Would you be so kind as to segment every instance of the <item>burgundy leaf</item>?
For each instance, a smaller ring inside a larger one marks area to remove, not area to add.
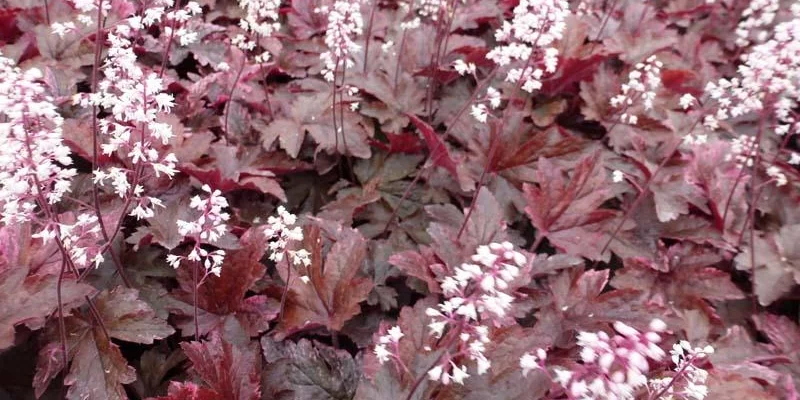
[[[309,280],[306,284],[294,273],[289,279],[286,260],[279,264],[279,271],[283,279],[288,281],[289,289],[284,311],[279,325],[282,335],[322,325],[332,331],[338,331],[343,327],[345,322],[360,312],[361,308],[359,304],[366,299],[373,286],[370,279],[360,276],[360,271],[367,254],[366,240],[356,231],[349,228],[342,228],[337,239],[323,259],[323,244],[319,228],[311,224],[305,231],[303,247],[311,252],[311,264],[307,267]]]
[[[188,393],[200,393],[194,398],[201,399],[213,393],[214,398],[234,400],[255,400],[260,399],[260,391],[259,374],[261,366],[260,352],[256,350],[255,343],[245,349],[237,348],[216,335],[212,335],[210,340],[203,342],[189,342],[181,343],[181,347],[191,362],[193,371],[207,386],[208,390],[199,390]]]
[[[420,132],[421,133],[429,151],[429,156],[434,165],[444,168],[454,176],[458,175],[455,162],[451,156],[444,142],[436,133],[432,127],[417,117],[409,114],[408,116],[411,121]]]
[[[0,266],[0,351],[14,345],[15,326],[24,325],[32,329],[37,329],[42,327],[46,319],[58,306],[56,289],[58,281],[58,277],[54,275],[28,275],[28,268],[21,265],[11,265],[4,267]],[[74,278],[67,278],[63,280],[62,291],[62,303],[66,306],[82,300],[84,296],[92,294],[94,290],[91,286],[75,282]]]
[[[245,233],[240,240],[241,249],[229,251],[225,258],[220,276],[208,276],[198,291],[198,306],[202,311],[199,315],[201,334],[233,324],[243,330],[248,337],[256,336],[269,328],[269,322],[275,318],[280,310],[278,301],[263,295],[247,296],[247,292],[264,276],[266,269],[260,260],[267,250],[268,242],[264,236],[262,230],[253,228]],[[194,335],[194,329],[192,299],[193,280],[190,265],[178,270],[178,280],[182,288],[174,293],[182,302],[180,308],[174,310],[186,318],[179,325],[184,336]],[[200,275],[205,271],[199,270]],[[225,338],[233,341],[232,337]]]
[[[577,165],[568,181],[564,178],[565,172],[547,159],[543,158],[538,161],[537,186],[527,184],[523,186],[528,206],[524,209],[537,231],[537,239],[547,238],[551,243],[573,255],[578,255],[593,259],[601,258],[600,250],[603,245],[606,235],[602,228],[604,223],[614,216],[617,212],[599,208],[601,204],[613,196],[608,184],[609,180],[605,173],[600,160],[600,154],[596,152],[580,161]]]

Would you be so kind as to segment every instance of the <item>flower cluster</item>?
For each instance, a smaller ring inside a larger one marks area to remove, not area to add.
[[[656,319],[651,322],[649,332],[643,333],[621,322],[613,323],[614,330],[618,333],[612,337],[604,332],[580,332],[577,337],[577,344],[581,347],[580,356],[582,363],[574,366],[571,370],[556,367],[554,380],[561,385],[571,398],[612,400],[633,399],[637,389],[646,386],[648,380],[646,375],[650,368],[648,359],[659,362],[666,354],[657,344],[662,340],[659,334],[667,328],[663,321]],[[542,368],[542,363],[532,363],[529,355],[525,354],[519,362],[524,369]]]
[[[164,27],[165,38],[176,37],[181,46],[187,46],[198,41],[198,32],[189,28],[188,24],[193,16],[201,14],[202,10],[201,6],[195,1],[189,1],[183,8],[166,13],[166,20],[171,21],[171,26]],[[170,3],[175,0],[169,0]]]
[[[418,5],[417,10],[420,16],[429,18],[433,21],[437,21],[439,17],[440,12],[446,5],[446,0],[420,0]]]
[[[88,27],[95,24],[95,20],[93,16],[98,7],[102,7],[101,15],[105,18],[112,7],[112,1],[94,0],[75,0],[73,3],[75,7],[80,13],[74,18],[84,26]],[[51,28],[52,32],[60,37],[64,37],[68,33],[81,31],[75,23],[76,22],[69,20],[71,21],[55,22],[51,24]]]
[[[209,195],[204,199],[198,195],[192,198],[189,207],[201,212],[196,220],[192,221],[177,220],[179,234],[185,237],[190,237],[194,243],[192,251],[185,257],[171,254],[167,256],[167,262],[175,268],[179,267],[181,261],[185,258],[191,261],[202,262],[207,272],[219,276],[225,254],[224,250],[207,251],[200,246],[204,243],[212,244],[217,242],[227,231],[226,221],[231,217],[221,210],[229,205],[227,201],[221,194],[220,190],[213,190],[207,185],[203,185],[201,189]]]
[[[323,7],[316,10],[321,13],[327,13],[328,19],[325,41],[328,50],[320,55],[323,65],[322,76],[331,83],[340,65],[345,69],[352,67],[354,63],[352,56],[362,48],[354,42],[354,38],[362,33],[363,27],[363,21],[360,8],[360,0],[337,0],[330,9]]]
[[[254,33],[263,37],[269,37],[276,31],[280,29],[279,15],[278,13],[280,6],[280,0],[240,0],[239,5],[245,12],[245,17],[240,20],[240,27],[245,31]]]
[[[655,56],[650,56],[646,61],[635,65],[635,69],[628,73],[628,82],[621,85],[621,93],[611,98],[610,102],[613,107],[622,107],[626,110],[635,104],[637,101],[641,100],[645,111],[652,109],[654,100],[656,96],[656,91],[661,85],[661,70],[663,63],[657,60]],[[622,122],[634,125],[638,122],[638,117],[629,113],[624,111],[620,118]],[[690,99],[681,99],[682,107]]]
[[[104,75],[98,86],[98,92],[86,95],[76,94],[74,101],[85,107],[96,106],[108,111],[109,117],[98,121],[99,130],[107,140],[100,147],[103,153],[109,155],[116,153],[118,157],[129,162],[132,167],[112,167],[105,170],[97,168],[94,172],[94,183],[102,187],[109,180],[116,194],[123,198],[135,199],[136,205],[130,214],[140,218],[154,215],[152,207],[161,203],[155,198],[142,198],[144,189],[140,183],[149,177],[148,170],[157,177],[164,175],[171,178],[176,172],[177,157],[172,153],[165,153],[159,150],[173,137],[171,126],[159,120],[159,113],[169,112],[174,106],[173,95],[164,92],[164,82],[158,74],[144,70],[138,62],[133,49],[133,42],[140,31],[161,20],[164,15],[164,10],[171,2],[163,0],[153,7],[144,10],[143,14],[133,16],[115,25],[108,35],[109,49],[102,70]],[[199,7],[196,3],[188,8],[199,13]]]
[[[389,329],[388,329],[385,335],[380,336],[378,345],[376,345],[373,351],[381,365],[390,360],[391,359],[399,360],[399,341],[404,335],[399,326],[395,326]]]
[[[269,244],[270,253],[269,259],[276,262],[283,260],[285,254],[288,255],[292,265],[297,266],[309,267],[311,263],[310,254],[306,249],[291,250],[287,250],[287,246],[290,241],[299,242],[303,240],[304,237],[301,226],[295,226],[297,219],[296,215],[289,212],[282,206],[277,207],[277,216],[270,216],[267,221],[267,227],[263,230],[268,240],[272,240]],[[299,277],[305,283],[309,282],[309,277],[304,274]]]
[[[463,383],[463,379],[469,376],[466,365],[460,364],[456,362],[459,357],[465,356],[476,362],[478,375],[485,373],[491,365],[490,361],[484,356],[485,344],[489,342],[489,325],[501,326],[509,321],[508,312],[515,298],[510,294],[513,282],[519,276],[521,268],[526,265],[527,259],[522,253],[515,251],[512,243],[504,242],[480,246],[472,257],[472,263],[465,263],[455,269],[454,274],[443,279],[440,286],[447,299],[435,308],[427,308],[426,313],[433,321],[428,325],[431,333],[437,337],[442,337],[447,327],[453,340],[457,343],[454,351],[448,350],[441,362],[428,372],[429,380],[440,380],[444,385],[452,382]]]
[[[49,224],[40,232],[32,236],[34,237],[41,238],[45,244],[54,238],[58,237],[61,244],[68,255],[71,263],[77,268],[81,269],[93,265],[97,268],[104,260],[103,254],[104,247],[100,244],[101,230],[98,219],[95,215],[87,213],[80,213],[77,217],[74,223],[59,222],[53,224]]]
[[[567,1],[561,0],[521,0],[513,10],[514,16],[511,22],[505,21],[495,34],[497,41],[507,43],[496,47],[487,54],[487,58],[500,66],[506,66],[516,61],[522,61],[524,66],[520,68],[513,68],[508,71],[506,81],[521,84],[522,89],[530,93],[542,87],[541,79],[545,73],[554,73],[557,67],[559,50],[554,47],[549,47],[557,40],[561,39],[566,26],[565,20],[569,13],[569,5]]]
[[[478,103],[471,106],[471,115],[477,120],[482,123],[484,123],[488,120],[489,112],[486,103],[488,103],[490,109],[496,109],[499,107],[502,100],[500,92],[496,89],[488,86],[486,95],[483,99],[478,99]]]
[[[795,5],[792,9],[794,18],[775,27],[771,38],[763,43],[753,46],[751,50],[742,56],[743,64],[738,67],[739,77],[710,82],[705,86],[705,91],[717,106],[715,112],[706,116],[704,122],[709,129],[717,129],[719,121],[735,118],[751,112],[767,111],[772,112],[778,123],[773,129],[777,135],[794,134],[800,129],[800,123],[797,119],[794,109],[800,96],[800,5]]]
[[[64,168],[71,164],[70,150],[64,145],[62,137],[62,119],[40,81],[43,72],[34,68],[23,71],[11,60],[0,55],[0,117],[4,120],[0,125],[0,182],[0,204],[2,204],[2,222],[7,225],[32,219],[38,201],[40,206],[57,203],[70,189],[71,180],[76,174],[75,169]]]
[[[245,12],[245,16],[240,21],[240,27],[246,32],[259,37],[268,37],[272,36],[274,32],[280,30],[279,14],[280,0],[240,0],[239,5]],[[256,42],[248,39],[242,34],[233,37],[232,44],[245,51],[252,50],[256,47]],[[271,57],[269,51],[263,51],[262,53],[255,56],[255,61],[259,63],[265,63],[269,61]]]
[[[303,241],[303,235],[301,226],[295,226],[297,219],[296,215],[289,212],[282,206],[277,207],[277,216],[270,216],[267,221],[267,227],[263,230],[268,239],[273,240],[269,245],[271,253],[269,258],[276,262],[283,260],[285,250],[289,241]]]
[[[674,366],[674,373],[670,376],[650,380],[649,385],[651,392],[660,393],[659,400],[685,399],[690,400],[703,400],[708,394],[706,383],[708,372],[697,365],[715,351],[710,345],[703,348],[693,348],[688,341],[683,340],[678,343],[674,344],[670,353]]]
[[[763,29],[774,21],[780,6],[780,0],[750,0],[748,6],[742,13],[742,20],[737,27],[735,32],[737,37],[736,42],[737,45],[743,47],[752,43],[754,35],[756,42],[762,42],[766,40],[769,34],[768,30]]]
[[[755,137],[742,134],[737,138],[732,139],[731,144],[730,153],[726,155],[726,161],[734,160],[735,159],[738,164],[743,167],[753,167],[753,158],[759,146],[756,142]]]

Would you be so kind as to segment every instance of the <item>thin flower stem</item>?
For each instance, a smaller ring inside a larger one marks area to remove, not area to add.
[[[482,92],[491,81],[498,69],[496,66],[479,84],[477,88],[473,92],[468,100],[455,115],[442,136],[443,139],[446,139],[461,117],[468,107],[472,104],[479,93]],[[397,205],[393,211],[384,228],[382,234],[386,233],[399,212],[400,207],[410,194],[411,189],[419,180],[423,173],[430,172],[435,164],[427,164],[431,159],[430,152],[425,159],[424,167],[417,171],[413,180],[406,188]]]
[[[404,54],[404,50],[406,41],[407,34],[407,30],[404,29],[402,34],[400,43],[399,48],[396,53],[397,53],[397,58],[395,67],[395,71],[393,87],[393,94],[396,95],[398,86],[402,56]]]
[[[132,287],[132,284],[124,272],[124,268],[121,261],[111,245],[112,240],[109,235],[103,219],[100,207],[99,191],[97,185],[92,184],[92,195],[95,214],[97,218],[101,233],[105,242],[113,263],[121,278],[126,287]],[[100,60],[103,44],[103,29],[104,21],[102,12],[103,8],[103,0],[99,0],[98,9],[96,17],[95,44],[93,59],[93,65],[91,79],[91,89],[93,93],[97,93],[99,76]],[[94,169],[98,168],[99,161],[98,148],[98,123],[97,119],[98,111],[96,103],[92,101],[92,165]]]
[[[333,80],[331,92],[332,96],[332,100],[331,109],[333,121],[334,134],[335,142],[334,151],[338,154],[338,137],[339,131],[338,122],[336,118],[336,94],[337,90],[336,85],[336,73],[338,69],[340,62],[339,58],[337,57],[334,68],[333,73]]]
[[[265,100],[271,121],[274,117],[271,103],[270,98],[269,88],[267,82],[267,76],[270,71],[264,72],[264,63],[260,61],[259,66],[259,72],[264,75],[262,82],[262,87],[264,91],[265,95]],[[257,47],[261,47],[260,46],[261,35],[258,35],[256,40],[257,44]]]
[[[363,69],[363,73],[366,74],[368,65],[370,45],[372,33],[372,29],[376,10],[378,7],[378,0],[372,0],[372,4],[366,33],[365,38],[366,43],[365,44],[364,64]]]
[[[734,194],[745,173],[746,168],[742,167],[737,175],[734,185],[727,197],[723,214],[722,220],[723,234],[724,232],[724,228],[730,208]],[[764,112],[759,119],[758,130],[755,139],[747,150],[748,155],[746,159],[753,159],[759,148],[764,132],[764,123],[765,117]]]
[[[49,0],[44,0],[45,22],[46,21],[47,26],[51,25],[51,22],[49,8]]]
[[[235,92],[236,87],[246,65],[246,59],[243,57],[241,65],[234,80],[233,84],[230,90],[225,110],[224,125],[224,130],[223,134],[227,145],[229,142],[229,137],[228,124],[230,112],[230,108],[234,100],[233,96]]]
[[[657,400],[669,390],[675,383],[679,377],[683,375],[688,367],[693,364],[696,358],[692,355],[691,358],[687,359],[681,367],[677,372],[675,376],[673,376],[669,383],[657,393],[648,397],[648,400]]]
[[[427,376],[428,372],[435,367],[440,364],[443,358],[448,351],[448,350],[459,336],[462,329],[460,325],[455,331],[453,331],[450,337],[444,346],[441,346],[444,350],[430,366],[423,372],[417,377],[410,390],[408,396],[407,394],[406,400],[411,400],[414,394],[423,381]]]
[[[344,155],[348,168],[348,173],[351,181],[355,182],[356,178],[354,174],[354,170],[353,166],[352,161],[348,154],[349,151],[346,136],[344,120],[345,109],[344,108],[344,99],[345,77],[346,69],[343,64],[342,71],[342,78],[340,86],[339,101],[339,108],[340,106],[339,115],[340,122],[339,126],[342,132],[342,137],[344,149]]]
[[[612,13],[614,13],[617,5],[618,0],[614,0],[614,1],[611,6],[609,11],[605,13],[603,20],[596,36],[593,42],[594,43],[598,42],[605,28]]]
[[[200,341],[200,334],[198,312],[198,291],[199,287],[198,280],[198,273],[199,263],[195,262],[196,263],[192,263],[192,268],[193,290],[193,310],[195,333],[195,341]]]
[[[454,117],[451,123],[450,123],[442,136],[443,139],[446,139],[452,131],[463,114],[473,103],[479,94],[485,90],[488,85],[492,80],[499,68],[496,66],[489,72],[485,78],[481,81],[473,92],[468,100],[459,110]]]
[[[411,183],[407,186],[405,190],[389,218],[381,234],[382,235],[387,233],[394,220],[397,216],[400,210],[403,203],[407,198],[410,194],[411,190],[414,186],[425,173],[432,170],[432,164],[428,164],[427,163],[416,173],[414,178]]]
[[[468,210],[460,227],[455,240],[460,240],[461,237],[476,207],[475,201],[480,191],[483,187],[488,170],[488,166],[494,158],[497,147],[498,139],[492,138],[490,141],[489,153],[487,158],[486,165],[483,169],[479,178],[475,192],[473,196]]]
[[[601,249],[599,256],[602,256],[616,237],[624,224],[645,196],[655,178],[671,158],[672,154],[677,150],[682,142],[682,138],[676,138],[675,142],[669,149],[665,157],[648,179],[643,186],[641,190],[629,208],[625,213],[621,221],[616,226],[610,238],[609,238]],[[689,133],[693,132],[695,128],[702,118],[700,115],[695,121],[688,130]],[[592,268],[596,266],[600,258],[593,263]]]
[[[442,51],[446,51],[446,47],[442,48],[444,43],[445,47],[449,40],[449,34],[455,15],[458,3],[458,1],[453,1],[451,14],[443,30],[442,29],[442,19],[440,18],[438,25],[439,31],[437,34],[437,43],[436,50],[432,55],[430,66],[431,68],[427,81],[426,106],[428,113],[428,122],[431,122],[433,117],[433,94],[436,83],[435,79],[433,79],[439,67],[439,63],[442,55]],[[441,14],[447,15],[446,10]]]
[[[161,67],[159,73],[159,78],[162,78],[167,68],[167,64],[171,47],[174,37],[177,25],[177,19],[173,17],[172,21],[170,34],[163,54],[162,59]],[[178,0],[174,0],[173,9],[173,14],[178,8],[179,4]]]
[[[292,270],[290,261],[286,258],[287,264],[287,277],[286,281],[281,298],[279,316],[280,314],[279,321],[283,321],[285,306],[286,299],[288,296],[288,292],[291,280],[291,270]],[[286,257],[285,250],[284,251],[284,257]]]
[[[485,177],[495,156],[496,144],[500,139],[493,135],[494,129],[490,133],[489,153],[478,182],[478,184],[470,202],[470,207],[458,232],[457,237],[459,241],[463,233],[475,207],[475,201],[480,191],[483,186]],[[531,62],[535,53],[531,52],[522,70],[522,74],[516,83],[514,93],[509,99],[498,129],[496,130],[498,135],[502,134],[509,111],[513,106],[515,100],[519,94],[523,84],[523,78],[525,73],[531,65]],[[535,48],[541,35],[540,33],[531,46]]]
[[[38,204],[40,209],[44,211],[48,221],[55,223],[58,232],[55,236],[55,240],[58,248],[62,255],[62,263],[66,262],[77,279],[81,275],[73,262],[67,249],[62,240],[58,226],[60,222],[57,214],[51,209],[46,197],[42,191],[43,186],[37,175],[33,172],[32,176],[34,181],[35,189],[34,196]],[[99,313],[96,312],[96,308],[92,299],[88,296],[84,296],[90,309],[94,310],[97,323],[101,326],[104,332],[107,331]],[[31,137],[25,129],[25,148],[28,154],[28,160],[34,160],[31,144]],[[23,121],[28,121],[27,116],[23,116]],[[60,314],[63,322],[63,307]],[[61,286],[57,284],[57,291],[60,291]],[[59,300],[59,306],[62,307],[60,302]]]
[[[58,319],[60,342],[62,353],[63,368],[66,371],[68,363],[68,350],[65,321],[63,310],[62,291],[63,279],[66,267],[66,261],[62,256],[62,262],[57,284]]]

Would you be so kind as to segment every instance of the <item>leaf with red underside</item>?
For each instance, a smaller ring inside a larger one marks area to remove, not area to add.
[[[245,233],[240,240],[241,249],[227,251],[220,277],[210,275],[198,290],[198,307],[200,311],[198,316],[201,335],[217,329],[235,334],[240,339],[245,340],[249,337],[256,336],[269,328],[269,322],[277,316],[279,309],[278,301],[264,295],[246,296],[248,292],[258,280],[264,276],[266,268],[260,261],[267,249],[268,242],[261,229],[253,228]],[[178,325],[184,336],[194,335],[193,309],[191,305],[193,282],[190,265],[178,269],[178,281],[181,287],[173,294],[184,303],[175,311],[182,315]],[[235,337],[225,336],[228,341]],[[201,275],[205,271],[199,266]]]
[[[128,399],[122,385],[132,383],[136,378],[135,371],[127,362],[117,345],[109,340],[113,339],[142,344],[151,344],[157,339],[162,339],[174,333],[174,329],[157,316],[148,304],[138,299],[138,290],[119,287],[110,291],[104,291],[94,298],[99,318],[104,322],[105,330],[91,317],[81,315],[67,318],[65,322],[67,327],[67,347],[71,364],[69,371],[63,382],[70,387],[67,393],[68,399],[99,400]],[[49,383],[62,369],[60,345],[56,328],[49,332],[50,343],[40,352],[34,384],[37,393],[43,393]]]
[[[538,185],[525,184],[523,188],[527,204],[525,211],[537,229],[537,241],[546,238],[555,246],[571,254],[594,259],[601,259],[600,249],[604,242],[606,234],[602,228],[609,219],[616,215],[615,211],[599,208],[602,203],[614,196],[609,186],[609,182],[603,167],[599,151],[579,161],[568,180],[565,177],[565,172],[547,159],[541,158],[538,163],[537,178]]]
[[[390,143],[387,149],[388,153],[407,153],[414,154],[419,153],[422,149],[422,145],[418,137],[412,133],[406,132],[402,132],[398,134],[387,133],[386,137]]]
[[[602,54],[595,54],[587,58],[583,59],[568,58],[568,59],[559,61],[559,65],[557,74],[544,81],[542,87],[541,92],[548,95],[554,95],[573,91],[571,87],[592,77],[599,66],[606,60],[607,56]]]
[[[358,314],[361,310],[359,303],[366,300],[373,286],[371,280],[359,274],[367,253],[366,240],[354,229],[341,227],[335,241],[323,258],[323,239],[319,227],[311,224],[305,229],[303,247],[311,253],[311,263],[307,268],[308,283],[304,283],[293,270],[291,278],[287,274],[287,263],[285,259],[279,264],[278,269],[282,279],[288,281],[289,289],[283,314],[278,329],[280,337],[309,328],[323,326],[332,331],[340,330],[346,321]]]
[[[248,348],[238,348],[216,335],[212,335],[210,340],[203,342],[195,342],[181,343],[181,347],[192,363],[192,372],[205,383],[206,387],[201,389],[191,386],[186,387],[176,386],[176,395],[193,395],[189,399],[201,399],[210,398],[230,400],[255,400],[260,399],[260,385],[259,378],[261,367],[261,356],[256,343],[252,343]],[[181,399],[185,397],[168,397],[164,400]]]
[[[697,75],[695,72],[688,70],[666,69],[661,70],[661,82],[664,87],[676,93],[690,93],[694,95],[700,95],[703,93],[693,88],[696,86],[690,82],[695,79],[696,79]]]
[[[648,299],[659,305],[674,304],[678,308],[691,309],[700,304],[702,299],[715,300],[731,300],[745,298],[744,293],[732,282],[729,274],[712,266],[723,260],[717,252],[689,243],[680,243],[666,249],[661,248],[654,258],[630,258],[625,260],[625,268],[616,272],[612,285],[620,289],[635,289],[643,292]]]
[[[414,125],[415,125],[422,135],[430,154],[429,156],[434,165],[444,168],[454,176],[458,175],[455,162],[451,156],[443,140],[439,137],[431,126],[414,115],[406,114]]]

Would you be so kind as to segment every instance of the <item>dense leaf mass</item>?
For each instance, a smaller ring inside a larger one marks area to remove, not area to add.
[[[0,399],[317,400],[437,399],[766,400],[799,399],[800,379],[800,0],[5,0],[0,9]]]

